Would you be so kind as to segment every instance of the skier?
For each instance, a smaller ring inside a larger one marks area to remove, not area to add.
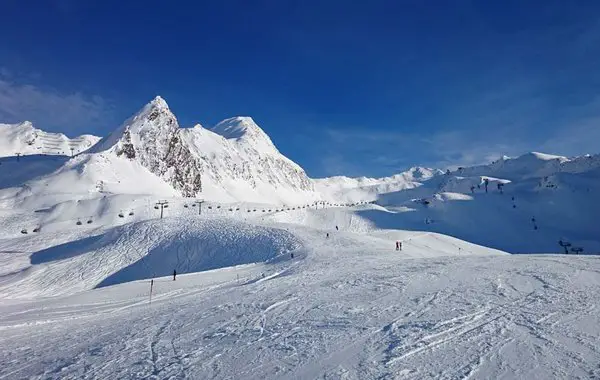
[[[488,192],[488,190],[489,180],[490,179],[486,178],[484,179],[485,191],[487,194]]]
[[[292,251],[291,256],[292,260],[294,258],[294,254]]]
[[[398,250],[401,251],[402,251],[402,242],[398,242]]]
[[[329,233],[327,233],[326,236],[326,238],[329,238]]]
[[[396,250],[399,251],[400,250],[400,246],[399,243],[400,245],[399,241],[396,241]]]
[[[470,188],[472,195],[474,192],[475,186],[472,185]]]
[[[174,268],[173,275],[173,281],[177,280],[176,279],[176,271]]]
[[[338,230],[339,232],[339,229],[337,225],[335,227],[337,232]]]

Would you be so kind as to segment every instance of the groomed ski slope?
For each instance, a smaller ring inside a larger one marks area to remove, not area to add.
[[[78,378],[169,379],[280,379],[483,378],[592,378],[600,376],[599,313],[600,260],[595,256],[511,255],[431,232],[382,230],[348,222],[337,231],[331,221],[347,221],[348,215],[339,209],[275,213],[247,220],[186,216],[135,222],[90,235],[64,238],[64,249],[38,251],[43,239],[36,243],[33,236],[12,240],[14,265],[24,273],[2,275],[0,306],[0,379],[63,379]],[[187,263],[175,280],[169,276],[173,265]],[[403,240],[403,251],[394,251],[394,240]],[[150,300],[150,276],[166,274],[155,279]],[[10,262],[8,252],[2,251],[4,263]]]

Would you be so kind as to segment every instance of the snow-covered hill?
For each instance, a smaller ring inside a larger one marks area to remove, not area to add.
[[[91,135],[82,135],[71,139],[61,133],[50,133],[33,127],[31,122],[26,121],[18,124],[0,124],[0,157],[9,157],[19,155],[58,155],[69,156],[80,153],[90,148],[100,140],[99,137]]]

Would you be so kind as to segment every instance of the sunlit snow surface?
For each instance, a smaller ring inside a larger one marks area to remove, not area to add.
[[[88,242],[66,243],[67,249],[34,254],[23,270],[1,276],[0,327],[0,377],[9,379],[124,378],[235,378],[254,379],[277,378],[301,379],[326,378],[365,379],[394,378],[591,378],[600,376],[598,343],[600,262],[595,256],[509,255],[442,235],[425,232],[388,231],[354,232],[272,221],[271,216],[242,220],[189,216],[135,223],[111,230]],[[26,239],[14,239],[11,252],[4,247],[3,260],[20,257],[22,251],[37,250],[44,239]],[[175,282],[169,275],[155,278],[151,303],[149,278],[153,272],[169,274],[174,266],[182,272],[207,269],[211,263],[225,268],[178,275]],[[339,209],[295,212],[326,221]],[[284,212],[277,218],[294,220],[294,212]],[[394,240],[404,241],[402,252],[394,250]],[[108,278],[113,286],[104,287],[100,278]]]

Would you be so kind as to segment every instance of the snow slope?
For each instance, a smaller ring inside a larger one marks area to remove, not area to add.
[[[364,379],[398,378],[415,379],[452,378],[593,378],[600,375],[597,365],[600,355],[597,345],[600,317],[597,309],[600,280],[600,261],[591,256],[514,256],[439,235],[405,231],[372,231],[368,234],[293,224],[293,213],[286,211],[280,223],[267,217],[253,221],[253,226],[232,220],[204,220],[197,229],[192,219],[175,218],[130,225],[98,238],[57,249],[39,251],[31,257],[33,269],[0,277],[3,295],[0,299],[0,378],[92,378],[195,378],[302,379],[325,378]],[[202,269],[202,257],[228,267],[196,273],[154,279],[150,300],[150,282],[145,277],[157,269],[168,275],[174,263]],[[117,270],[115,285],[97,288],[99,278],[108,274],[104,268]],[[81,273],[87,289],[66,285]],[[24,293],[25,289],[42,289],[46,298]],[[392,248],[395,239],[405,240],[401,253]],[[241,258],[256,263],[229,267]],[[13,240],[12,249],[26,249],[26,245]],[[142,257],[149,245],[152,253]],[[203,256],[207,248],[215,253]],[[317,211],[295,210],[303,214]],[[250,248],[246,257],[238,255]]]
[[[60,155],[67,156],[80,153],[88,149],[100,140],[99,137],[91,135],[82,135],[71,139],[60,133],[50,133],[33,127],[31,122],[26,121],[18,124],[0,124],[0,157],[9,157],[19,155]]]

